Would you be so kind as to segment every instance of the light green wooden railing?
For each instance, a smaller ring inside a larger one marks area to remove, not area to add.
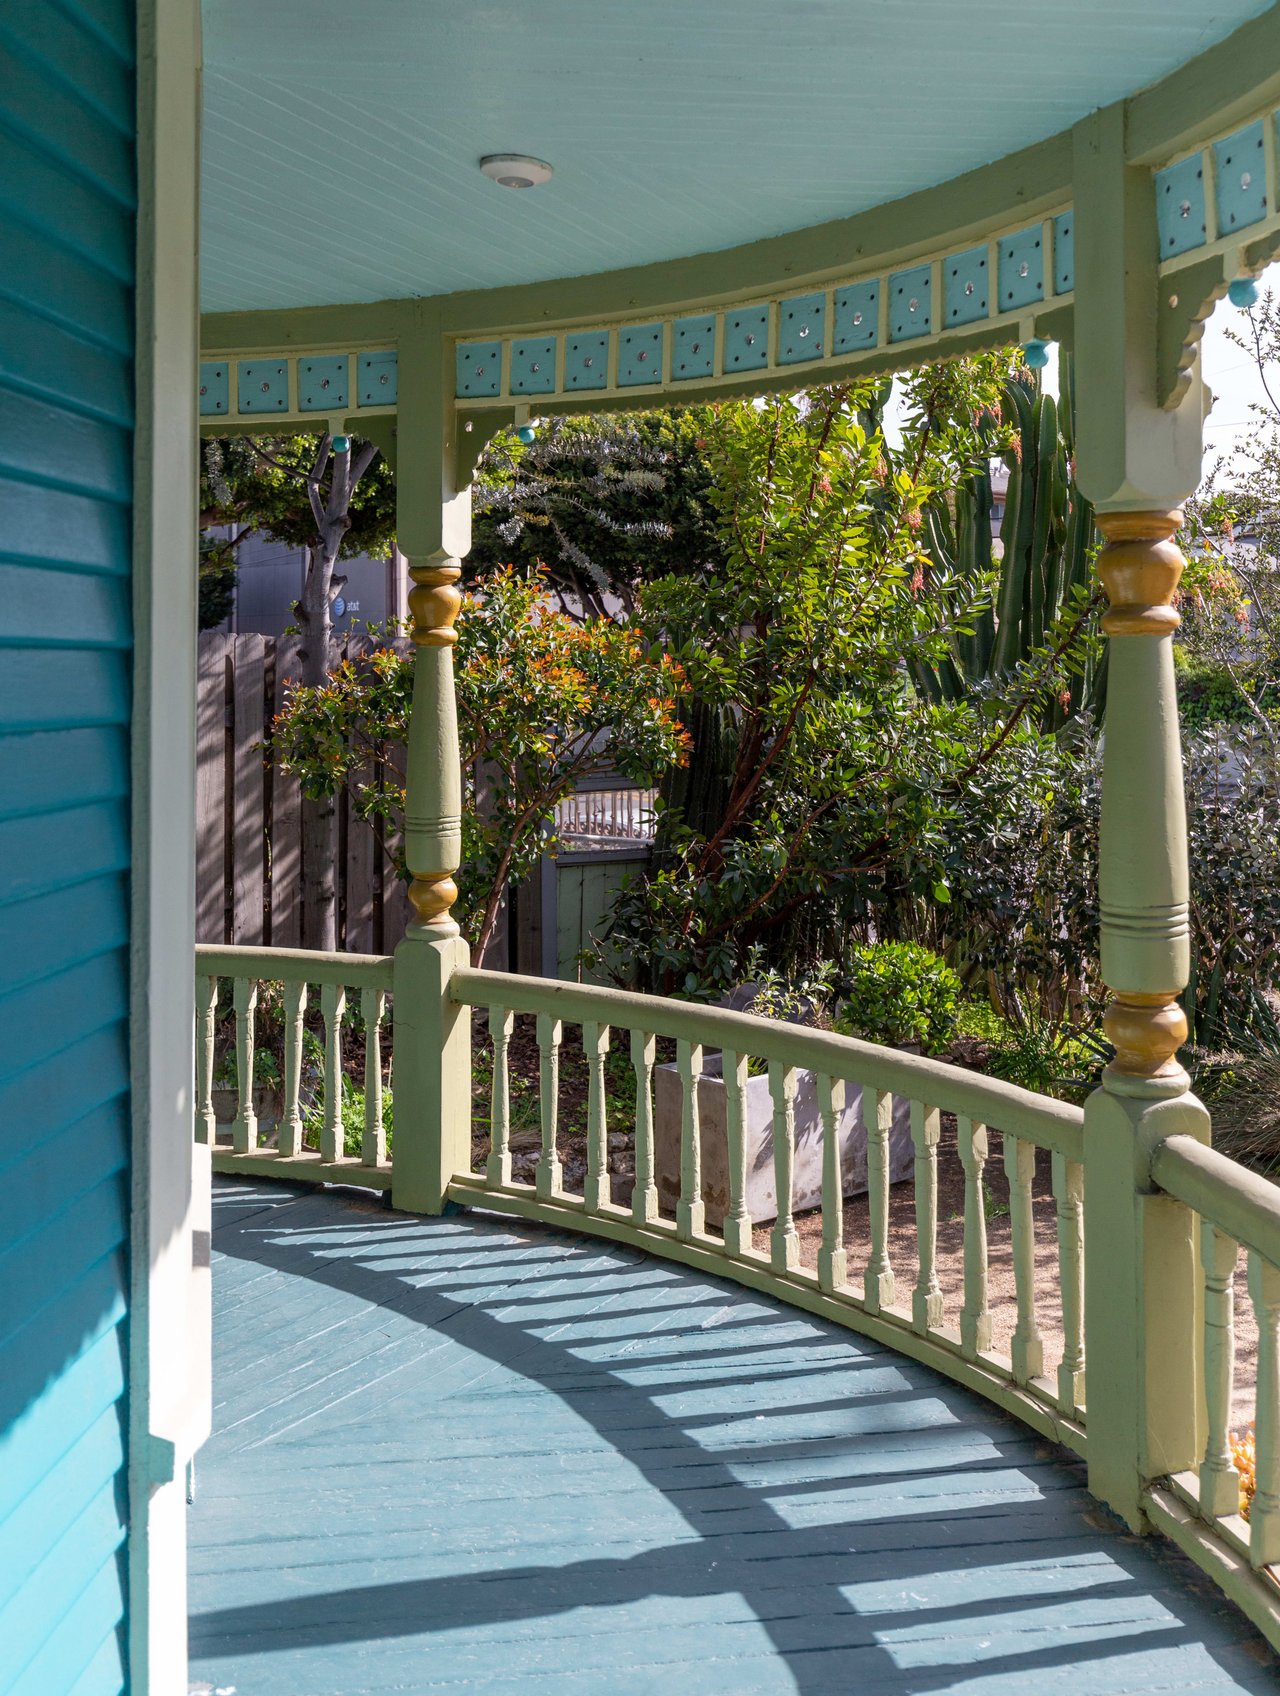
[[[213,1169],[328,1182],[349,1182],[385,1189],[392,1185],[382,1113],[383,1087],[381,1041],[393,971],[392,956],[316,953],[304,950],[201,946],[197,948],[196,1137],[213,1146]],[[281,987],[283,1038],[277,1098],[280,1108],[274,1147],[263,1147],[255,1099],[258,1000],[262,984]],[[364,1124],[359,1156],[348,1156],[344,1149],[342,1054],[348,990],[356,990],[365,1031]],[[220,979],[231,980],[235,1035],[233,1068],[235,1113],[221,1139],[215,1108],[215,1048]],[[322,1021],[322,1090],[303,1091],[304,1030],[309,994],[318,988]],[[319,1097],[314,1149],[304,1145],[304,1108],[311,1093]]]
[[[985,1394],[1041,1431],[1083,1453],[1084,1387],[1082,1188],[1081,1110],[937,1061],[759,1017],[633,993],[461,968],[450,975],[447,994],[457,1008],[487,1010],[494,1051],[488,1158],[478,1173],[463,1156],[447,1185],[447,1199],[595,1232],[729,1276],[880,1338]],[[359,1154],[344,1154],[340,1108],[344,992],[359,989],[366,1027],[377,1033],[394,980],[392,958],[206,946],[197,950],[199,1137],[214,1142],[214,1169],[397,1189],[395,1162],[387,1160],[376,1108],[382,1085],[380,1047],[365,1044],[365,1144]],[[801,1069],[814,1074],[823,1129],[822,1240],[816,1270],[802,1266],[791,1201],[796,1081]],[[774,1166],[779,1209],[766,1252],[756,1251],[745,1201],[744,1103],[749,1060],[767,1063],[773,1107]],[[1009,1352],[994,1350],[988,1292],[986,1164],[989,1128],[1002,1133],[1018,1318]],[[1037,1147],[1052,1151],[1064,1350],[1055,1378],[1044,1377],[1037,1285],[1032,1192]],[[939,1119],[942,1111],[955,1113],[965,1181],[963,1302],[946,1314],[936,1266]],[[730,1199],[723,1231],[706,1227],[702,1197],[697,1083],[705,1050],[721,1050],[727,1090]],[[870,1245],[860,1287],[847,1278],[838,1123],[847,1084],[861,1086],[867,1145]],[[516,1014],[535,1016],[540,1054],[541,1152],[532,1184],[512,1179],[509,1041]],[[626,1033],[636,1084],[635,1123],[620,1128],[634,1132],[637,1179],[630,1208],[610,1201],[604,1060],[614,1030]],[[582,1195],[566,1191],[557,1141],[558,1067],[565,1024],[581,1027],[589,1081],[586,1181]],[[889,1246],[890,1128],[894,1096],[911,1101],[917,1276],[901,1297]],[[283,1100],[274,1147],[263,1147],[247,1079],[253,1074],[258,986],[283,985]],[[658,1038],[674,1039],[682,1094],[680,1196],[674,1218],[661,1215],[655,1174],[654,1073]],[[319,986],[324,1025],[323,1086],[310,1114],[321,1122],[318,1148],[303,1147],[302,1033],[308,986]],[[233,980],[235,1116],[218,1125],[212,1089],[218,978]],[[414,1135],[407,1101],[395,1099],[399,1136]]]
[[[1278,1588],[1269,1568],[1280,1555],[1280,1187],[1187,1135],[1170,1136],[1154,1152],[1150,1172],[1161,1190],[1190,1209],[1199,1222],[1200,1255],[1203,1272],[1203,1378],[1207,1433],[1199,1470],[1180,1473],[1146,1491],[1149,1516],[1227,1591],[1275,1643]],[[1239,1515],[1240,1481],[1229,1443],[1236,1369],[1234,1295],[1240,1247],[1246,1250],[1247,1288],[1258,1332],[1255,1408],[1256,1490],[1247,1524]]]
[[[959,1381],[1080,1454],[1087,1453],[1085,1392],[1084,1117],[1082,1110],[940,1062],[789,1024],[640,994],[444,965],[415,980],[427,950],[403,946],[403,957],[311,954],[295,950],[203,947],[197,950],[197,1139],[212,1142],[216,1170],[390,1189],[396,1205],[433,1211],[452,1201],[616,1239],[721,1275],[867,1334]],[[1203,1271],[1203,1359],[1197,1364],[1207,1433],[1199,1468],[1142,1483],[1145,1520],[1165,1531],[1280,1645],[1280,1587],[1269,1567],[1280,1558],[1280,1189],[1189,1137],[1174,1133],[1157,1146],[1148,1169],[1155,1190],[1186,1211],[1187,1231],[1198,1233]],[[1232,1305],[1239,1246],[1248,1252],[1248,1285],[1260,1334],[1256,1398],[1257,1491],[1248,1525],[1238,1516],[1238,1481],[1229,1446],[1234,1365]],[[797,1075],[813,1073],[823,1134],[820,1244],[815,1267],[801,1265],[791,1200]],[[988,1287],[986,1162],[989,1130],[1002,1136],[1017,1318],[1008,1352],[993,1347]],[[746,1201],[745,1100],[750,1060],[768,1065],[778,1212],[764,1248],[756,1248]],[[867,1144],[869,1237],[861,1280],[849,1278],[837,1125],[849,1085],[860,1087]],[[949,1312],[936,1270],[940,1113],[954,1113],[964,1179],[962,1296]],[[722,1230],[704,1218],[698,1082],[707,1050],[721,1051],[727,1113],[729,1196]],[[516,1016],[534,1018],[540,1059],[539,1146],[531,1182],[512,1176],[510,1043]],[[889,1138],[894,1097],[911,1102],[917,1276],[903,1291],[891,1259]],[[635,1085],[635,1182],[629,1207],[610,1196],[605,1061],[613,1033],[624,1035]],[[580,1028],[588,1078],[586,1172],[582,1194],[566,1191],[558,1132],[559,1068],[564,1026]],[[674,1043],[681,1102],[679,1200],[669,1215],[661,1212],[655,1165],[654,1080],[659,1039]],[[268,1135],[258,1124],[251,1091],[259,991],[278,985],[283,1059],[278,1122]],[[343,1150],[342,1049],[347,992],[358,992],[365,1033],[363,1132],[358,1152]],[[470,1169],[470,1023],[485,1013],[493,1047],[486,1159]],[[395,1103],[399,1164],[388,1155],[382,1124],[382,1030],[400,971],[399,1093]],[[219,1123],[213,1089],[219,979],[232,981],[234,1115]],[[1056,1222],[1056,1281],[1037,1252],[1032,1192],[1037,1148],[1051,1153]],[[1054,1377],[1046,1376],[1038,1310],[1052,1300],[1062,1313],[1063,1353]],[[318,989],[323,1036],[307,1081],[302,1062],[308,994]],[[444,1033],[448,1059],[421,1052],[423,1030]],[[1156,1313],[1164,1291],[1149,1290],[1146,1304]]]
[[[1082,1115],[1079,1109],[936,1061],[777,1021],[648,995],[462,968],[451,979],[451,997],[465,1006],[487,1008],[495,1055],[489,1154],[484,1174],[461,1175],[448,1187],[451,1199],[596,1232],[722,1274],[863,1331],[979,1390],[1046,1434],[1084,1452],[1083,1240],[1081,1207]],[[984,1174],[988,1127],[1003,1134],[1018,1317],[1009,1354],[991,1348]],[[514,1014],[535,1014],[541,1062],[541,1154],[532,1186],[511,1180],[506,1039]],[[1043,1377],[1043,1347],[1037,1316],[1036,1261],[1031,1192],[1037,1147],[1053,1152],[1065,1358],[1054,1380]],[[791,1202],[797,1072],[814,1073],[823,1134],[822,1239],[816,1270],[801,1266]],[[773,1152],[778,1208],[766,1253],[752,1248],[752,1222],[745,1206],[745,1098],[749,1059],[767,1062],[773,1109]],[[846,1279],[842,1182],[836,1126],[848,1084],[860,1085],[867,1152],[870,1241],[860,1288]],[[947,1316],[936,1268],[940,1112],[954,1112],[965,1173],[963,1304]],[[609,1201],[603,1057],[612,1029],[627,1033],[636,1091],[634,1190],[629,1209]],[[562,1027],[580,1026],[589,1069],[586,1184],[581,1197],[564,1192],[556,1142],[557,1069]],[[706,1228],[703,1208],[697,1082],[706,1050],[723,1054],[729,1152],[729,1204],[722,1233]],[[901,1300],[889,1247],[889,1137],[894,1096],[911,1101],[917,1276]],[[655,1178],[653,1078],[657,1038],[674,1039],[681,1090],[680,1193],[674,1219],[660,1216]]]

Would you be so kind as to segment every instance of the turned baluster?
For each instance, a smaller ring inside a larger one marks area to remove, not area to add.
[[[385,1011],[385,993],[377,989],[364,989],[361,996],[361,1012],[366,1037],[364,1075],[365,1117],[362,1137],[361,1160],[367,1166],[381,1166],[386,1162],[386,1142],[383,1118],[383,1092],[381,1038],[381,1026]]]
[[[587,1156],[585,1183],[585,1205],[589,1212],[600,1212],[611,1201],[611,1187],[608,1166],[605,1073],[605,1062],[610,1043],[610,1027],[593,1022],[587,1022],[582,1025],[583,1046],[588,1065],[588,1101]]]
[[[490,1148],[486,1165],[486,1180],[492,1187],[505,1187],[511,1184],[509,1046],[515,1019],[511,1011],[494,1005],[489,1012],[489,1026],[493,1047],[490,1125]]]
[[[680,1180],[680,1197],[677,1209],[677,1231],[682,1240],[689,1241],[705,1231],[705,1206],[702,1194],[700,1129],[697,1086],[702,1070],[702,1047],[681,1039],[677,1045],[677,1069],[682,1088]]]
[[[871,1240],[869,1257],[864,1276],[864,1299],[868,1310],[875,1313],[894,1304],[895,1280],[890,1258],[888,1237],[890,1172],[889,1145],[893,1119],[894,1098],[891,1092],[870,1089],[864,1086],[862,1093],[862,1116],[866,1139],[868,1195]]]
[[[539,1199],[550,1200],[560,1195],[562,1188],[562,1167],[558,1152],[557,1137],[559,1085],[559,1055],[562,1036],[561,1022],[544,1013],[537,1016],[537,1037],[540,1059],[540,1113],[541,1147],[536,1173],[536,1192]]]
[[[936,1265],[938,1190],[937,1151],[940,1138],[940,1111],[913,1099],[911,1105],[911,1124],[914,1149],[915,1207],[918,1259],[918,1275],[913,1294],[913,1327],[921,1333],[941,1326],[943,1317],[943,1296]]]
[[[1006,1133],[1003,1137],[1004,1165],[1010,1191],[1010,1219],[1017,1316],[1011,1347],[1013,1374],[1017,1383],[1024,1385],[1043,1374],[1043,1343],[1038,1327],[1035,1303],[1035,1245],[1032,1191],[1035,1168],[1035,1145]]]
[[[196,1056],[197,1068],[197,1099],[199,1106],[196,1127],[196,1140],[212,1146],[216,1141],[217,1124],[213,1101],[214,1056],[218,987],[218,978],[200,974],[196,980],[197,1030]]]
[[[342,1062],[342,1027],[346,1006],[346,989],[341,985],[327,984],[322,987],[321,1008],[325,1031],[325,1060],[324,1113],[321,1130],[321,1159],[328,1162],[338,1162],[344,1158],[343,1099],[344,1077]]]
[[[1201,1220],[1201,1254],[1205,1284],[1205,1382],[1207,1433],[1205,1456],[1199,1470],[1199,1502],[1202,1515],[1209,1519],[1238,1513],[1240,1481],[1229,1442],[1235,1355],[1234,1316],[1234,1290],[1238,1242],[1205,1220]]]
[[[829,1292],[840,1288],[847,1280],[847,1258],[843,1243],[843,1177],[839,1129],[845,1102],[845,1082],[820,1073],[816,1081],[823,1142],[822,1189],[822,1240],[817,1261],[820,1287]]]
[[[1257,1396],[1255,1426],[1256,1488],[1250,1511],[1250,1559],[1255,1568],[1280,1561],[1280,1338],[1280,1271],[1252,1250],[1248,1255],[1248,1286],[1258,1330]]]
[[[1082,1165],[1055,1152],[1052,1157],[1052,1183],[1057,1208],[1058,1254],[1064,1340],[1062,1359],[1058,1368],[1058,1400],[1063,1412],[1071,1417],[1083,1408],[1085,1399],[1084,1273],[1083,1252],[1083,1197],[1084,1175]]]
[[[957,1120],[959,1152],[965,1175],[964,1230],[964,1295],[960,1321],[962,1350],[972,1360],[991,1349],[992,1325],[988,1302],[988,1256],[984,1171],[989,1152],[987,1126],[960,1115]]]
[[[723,1233],[726,1250],[732,1255],[744,1255],[752,1250],[752,1220],[746,1203],[747,1171],[746,1134],[747,1120],[746,1094],[749,1072],[748,1056],[726,1049],[722,1055],[723,1076],[726,1093],[726,1122],[728,1169],[728,1210],[723,1221]]]
[[[653,1101],[653,1073],[656,1055],[656,1041],[653,1035],[640,1030],[632,1030],[630,1038],[632,1063],[636,1081],[635,1180],[632,1202],[632,1216],[636,1225],[650,1225],[658,1219],[659,1213],[655,1166]]]
[[[776,1061],[769,1061],[769,1078],[773,1107],[773,1156],[777,1210],[775,1223],[771,1233],[771,1264],[775,1272],[787,1273],[800,1265],[799,1239],[793,1216],[793,1173],[794,1167],[796,1078],[794,1069]]]
[[[258,1125],[253,1103],[255,1054],[255,1016],[258,992],[257,981],[238,979],[234,981],[233,1000],[236,1028],[236,1051],[238,1110],[233,1126],[233,1149],[235,1153],[249,1153],[257,1147]]]
[[[296,1158],[302,1150],[303,1123],[301,1108],[301,1073],[303,1050],[304,1019],[308,993],[306,983],[286,981],[283,994],[284,1013],[284,1101],[278,1141],[279,1153],[286,1158]]]

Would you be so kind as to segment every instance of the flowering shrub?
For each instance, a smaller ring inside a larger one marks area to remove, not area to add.
[[[1230,1434],[1229,1441],[1233,1463],[1239,1472],[1240,1495],[1239,1513],[1247,1522],[1250,1518],[1251,1506],[1256,1489],[1256,1447],[1254,1426],[1250,1425],[1241,1431]]]
[[[683,672],[669,656],[652,653],[635,630],[602,618],[579,623],[555,608],[539,573],[525,578],[506,566],[479,580],[464,600],[458,624],[457,699],[464,786],[463,845],[458,918],[477,951],[488,943],[505,889],[530,874],[548,843],[557,803],[590,774],[608,769],[643,784],[685,759],[688,737],[676,717]],[[412,656],[388,645],[367,658],[340,663],[323,687],[291,686],[273,729],[271,748],[283,768],[297,774],[305,795],[323,796],[347,787],[360,817],[383,821],[392,840],[402,825],[405,794],[404,744],[408,733],[414,666]]]
[[[845,995],[835,1020],[837,1030],[883,1044],[918,1043],[927,1052],[939,1052],[956,1032],[961,987],[959,978],[935,953],[909,941],[867,944],[851,951],[846,969]]]

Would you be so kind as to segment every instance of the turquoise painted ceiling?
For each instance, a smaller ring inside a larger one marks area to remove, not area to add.
[[[1083,115],[1151,83],[1266,8],[1266,0],[894,0],[332,0],[204,0],[203,293],[205,310],[255,309],[426,295],[594,272],[722,248],[846,215],[948,179],[1062,129]],[[553,163],[555,179],[535,191],[508,191],[480,176],[480,155],[523,151]]]

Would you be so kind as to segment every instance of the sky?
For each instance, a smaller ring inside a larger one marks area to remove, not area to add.
[[[1219,302],[1206,328],[1202,345],[1202,369],[1205,381],[1216,397],[1205,427],[1205,457],[1208,464],[1221,453],[1229,453],[1247,432],[1250,422],[1250,402],[1264,400],[1257,368],[1248,354],[1226,339],[1227,325],[1247,323],[1247,315],[1224,300]],[[1274,265],[1262,273],[1258,280],[1261,288],[1280,293],[1280,265]]]

